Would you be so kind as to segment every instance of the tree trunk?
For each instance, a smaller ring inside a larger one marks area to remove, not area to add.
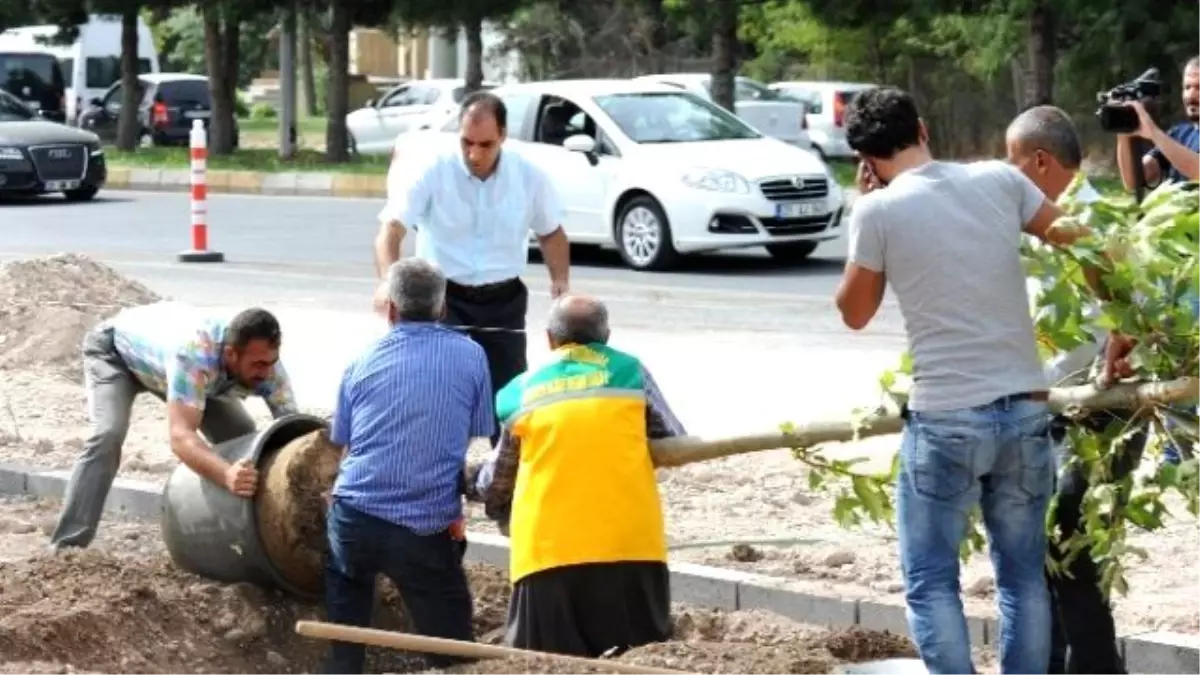
[[[313,117],[318,114],[315,87],[315,80],[312,50],[312,38],[308,16],[309,8],[302,5],[297,9],[297,66],[299,74],[299,103],[298,108],[306,117]]]
[[[213,155],[230,154],[232,150],[232,135],[231,122],[233,110],[227,98],[228,89],[226,74],[224,50],[225,44],[219,7],[211,1],[203,4],[203,13],[205,54],[212,108],[208,131],[208,154]]]
[[[464,76],[465,84],[465,93],[470,93],[479,90],[482,86],[484,76],[483,67],[482,20],[477,16],[472,16],[462,22],[467,46]]]
[[[711,96],[714,102],[731,112],[735,112],[735,94],[738,0],[714,0],[715,8],[714,27],[712,37],[712,45]]]
[[[349,111],[349,35],[351,28],[351,19],[348,9],[343,3],[334,2],[331,9],[331,27],[328,39],[329,47],[328,74],[326,146],[326,160],[332,163],[343,163],[349,160],[348,145],[348,131],[346,125],[346,116]]]
[[[223,84],[225,88],[222,103],[225,108],[225,115],[224,119],[227,125],[229,145],[227,149],[222,147],[216,154],[231,154],[237,147],[234,131],[237,112],[237,91],[239,75],[238,63],[240,55],[240,19],[230,12],[225,18],[222,52],[224,60],[223,67],[225,75]]]
[[[125,151],[133,151],[138,145],[141,128],[140,113],[141,99],[138,78],[137,47],[138,43],[137,28],[138,13],[132,5],[121,15],[121,50],[120,65],[122,88],[121,111],[119,115],[116,143],[117,149]]]
[[[1054,73],[1057,57],[1056,32],[1056,21],[1052,10],[1044,0],[1035,0],[1028,22],[1029,77],[1026,82],[1026,94],[1025,107],[1037,105],[1047,105],[1053,103]]]

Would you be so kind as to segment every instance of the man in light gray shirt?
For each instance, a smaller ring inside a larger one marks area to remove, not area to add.
[[[1048,386],[1038,354],[1020,254],[1021,237],[1026,233],[1057,245],[1071,242],[1082,233],[1076,228],[1050,227],[1062,213],[1020,170],[1000,160],[963,164],[934,161],[927,146],[928,133],[909,94],[886,87],[860,92],[846,109],[845,126],[849,143],[860,156],[859,183],[864,195],[856,201],[851,216],[850,253],[836,300],[846,325],[862,330],[878,311],[887,284],[898,298],[913,359],[914,384],[900,452],[901,468],[896,491],[896,512],[910,632],[930,673],[974,673],[959,583],[959,552],[972,506],[981,505],[995,563],[1001,618],[1001,671],[1045,674],[1050,652],[1050,607],[1044,574],[1047,541],[1044,520],[1053,488],[1054,472],[1049,433]]]

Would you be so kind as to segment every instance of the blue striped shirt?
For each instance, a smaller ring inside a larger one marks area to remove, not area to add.
[[[423,536],[443,531],[462,516],[461,478],[470,438],[491,436],[495,426],[490,378],[484,350],[466,336],[432,323],[399,323],[345,370],[330,433],[332,442],[348,450],[331,494],[353,509],[408,528]]]
[[[1200,128],[1195,122],[1182,122],[1168,130],[1167,135],[1174,140],[1195,153],[1200,153]],[[1191,180],[1172,165],[1160,148],[1155,147],[1147,154],[1156,160],[1163,172],[1164,182],[1185,182]]]

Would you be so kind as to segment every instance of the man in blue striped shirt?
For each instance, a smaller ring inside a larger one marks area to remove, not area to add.
[[[454,530],[463,513],[461,479],[470,439],[490,436],[494,430],[492,391],[485,351],[471,339],[437,323],[445,310],[446,278],[434,264],[411,257],[388,268],[390,331],[346,369],[340,389],[330,437],[344,451],[338,476],[332,489],[327,524],[330,551],[326,574],[326,603],[330,622],[368,627],[372,614],[376,574],[383,573],[395,581],[417,634],[472,641],[473,603],[462,562],[462,549]],[[365,651],[361,645],[333,642],[326,672],[361,673]]]

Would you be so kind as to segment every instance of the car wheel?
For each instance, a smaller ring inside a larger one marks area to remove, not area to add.
[[[782,262],[797,263],[805,260],[811,256],[818,247],[819,243],[810,241],[796,242],[766,245],[766,248],[771,257]]]
[[[679,257],[674,247],[670,228],[666,215],[658,202],[650,195],[639,195],[628,201],[619,212],[615,229],[615,237],[618,249],[626,264],[639,271],[663,270],[673,265]]]
[[[95,197],[100,189],[96,186],[84,186],[77,189],[65,191],[63,194],[68,201],[75,202],[84,202],[89,201]]]
[[[139,139],[139,146],[143,148],[149,148],[154,147],[155,144],[152,135],[148,133],[143,133]]]

